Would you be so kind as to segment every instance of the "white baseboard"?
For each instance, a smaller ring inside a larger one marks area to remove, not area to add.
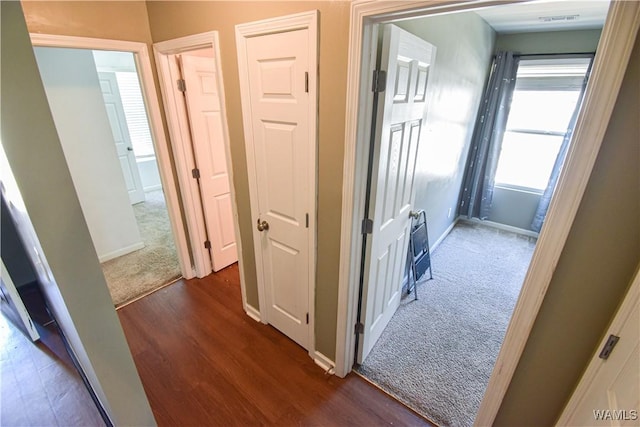
[[[143,242],[139,242],[137,243],[117,250],[106,254],[100,255],[98,258],[100,263],[102,263],[130,253],[140,249],[144,248],[145,246]]]
[[[318,351],[315,351],[314,356],[314,362],[320,367],[327,373],[333,375],[335,372],[335,362],[323,354]]]
[[[160,190],[162,189],[162,185],[160,184],[151,186],[143,187],[143,191],[146,192],[144,193],[158,190]]]
[[[246,314],[251,318],[257,322],[261,322],[261,317],[260,313],[257,309],[253,307],[248,304],[246,304],[245,309]]]
[[[460,218],[461,217],[457,217],[450,225],[445,231],[430,247],[430,251],[432,254],[434,250],[440,245],[453,229],[458,222]]]
[[[480,220],[476,218],[469,219],[465,217],[459,217],[458,219],[464,222],[475,224],[479,224],[514,233],[530,237],[539,238],[539,233],[533,231],[520,228],[499,223],[491,221],[485,220]]]

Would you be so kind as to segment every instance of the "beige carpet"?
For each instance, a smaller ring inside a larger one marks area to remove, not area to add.
[[[162,191],[158,190],[146,193],[146,201],[133,206],[139,228],[145,247],[139,250],[106,262],[101,265],[115,306],[117,307],[151,292],[180,277],[180,271],[174,242],[171,230],[165,202]]]
[[[381,388],[440,426],[461,427],[472,426],[492,371],[535,247],[535,239],[481,225],[460,222],[432,254],[433,279],[418,283],[419,300],[414,301],[414,295],[405,295],[398,310],[358,371]]]

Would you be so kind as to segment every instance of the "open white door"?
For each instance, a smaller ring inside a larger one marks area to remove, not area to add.
[[[313,348],[312,310],[315,254],[314,241],[316,152],[316,99],[317,11],[293,16],[303,22],[300,29],[277,31],[267,23],[245,24],[237,27],[238,54],[243,100],[243,111],[250,183],[257,270],[261,295],[260,306],[262,320],[272,325],[311,352]],[[292,28],[292,24],[285,18],[281,19]],[[254,27],[258,32],[247,36]]]
[[[585,372],[577,388],[558,421],[557,426],[636,426],[640,425],[640,273],[637,274],[626,296],[594,357]],[[612,347],[612,340],[616,341]]]
[[[389,23],[385,28],[381,56],[381,70],[386,73],[386,88],[378,97],[376,138],[374,147],[371,183],[369,217],[371,221],[371,235],[367,240],[367,250],[364,270],[364,287],[362,297],[362,339],[358,351],[358,364],[364,360],[399,306],[404,268],[406,263],[409,239],[410,215],[414,200],[413,186],[416,156],[426,117],[427,103],[427,85],[430,68],[435,59],[435,47],[419,38]]]
[[[107,72],[99,72],[98,74],[102,93],[108,118],[112,131],[118,158],[120,164],[131,203],[132,204],[143,202],[145,198],[143,187],[139,173],[135,156],[133,149],[120,94],[115,73]]]
[[[218,80],[213,57],[192,56],[181,54],[182,74],[186,88],[185,94],[196,166],[199,172],[200,190],[206,227],[210,245],[213,270],[218,271],[227,266],[238,261],[229,174],[226,158],[223,127],[224,123],[221,111],[221,101],[218,92]]]

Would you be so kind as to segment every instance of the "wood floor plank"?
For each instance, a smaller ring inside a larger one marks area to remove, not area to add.
[[[156,419],[160,426],[191,425],[324,425],[430,425],[428,422],[356,375],[350,375],[344,379],[325,374],[312,360],[306,351],[271,326],[256,322],[247,316],[242,309],[237,264],[202,279],[182,280],[118,310],[119,316]]]

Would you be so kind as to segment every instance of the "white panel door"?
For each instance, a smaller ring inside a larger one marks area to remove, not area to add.
[[[427,84],[430,68],[435,58],[435,49],[432,45],[393,25],[385,25],[381,57],[381,69],[387,73],[385,91],[379,95],[371,189],[369,218],[373,221],[372,234],[367,240],[367,248],[361,318],[364,328],[361,345],[358,351],[358,363],[364,360],[399,306],[404,268],[406,261],[409,241],[410,215],[414,200],[413,186],[416,156],[426,116],[427,102]]]
[[[251,119],[257,193],[258,216],[254,238],[259,239],[261,252],[258,256],[257,263],[261,260],[268,322],[305,348],[309,345],[308,319],[309,307],[309,234],[308,221],[310,198],[315,197],[315,190],[310,183],[310,169],[315,170],[315,166],[310,164],[311,155],[310,151],[315,145],[315,140],[310,142],[309,104],[310,99],[305,86],[305,73],[309,71],[309,53],[308,30],[304,29],[249,38],[247,42],[247,60],[251,110]]]
[[[640,425],[640,274],[636,274],[634,281],[603,340],[557,424],[560,426],[636,426]],[[606,360],[598,357],[610,334],[620,338]]]
[[[237,248],[236,244],[228,168],[226,158],[220,96],[218,92],[218,78],[215,69],[215,58],[181,55],[183,77],[186,85],[186,98],[196,165],[200,172],[200,189],[208,237],[211,243],[211,253],[213,270],[218,271],[227,266],[238,261]]]
[[[98,73],[102,93],[109,122],[111,126],[118,157],[131,203],[132,204],[143,202],[145,198],[143,187],[139,173],[133,149],[120,94],[116,78],[115,73],[103,72]]]

